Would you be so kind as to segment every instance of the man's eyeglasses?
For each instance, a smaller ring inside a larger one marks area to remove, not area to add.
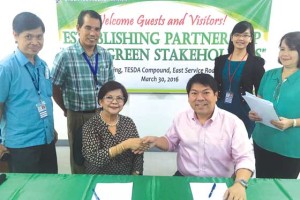
[[[252,36],[248,34],[244,34],[237,33],[233,34],[233,37],[240,38],[245,38],[246,39],[251,37]]]
[[[199,93],[200,94],[205,97],[206,97],[212,94],[214,92],[211,90],[206,90],[202,91],[190,91],[189,95],[194,98],[198,97]]]
[[[125,99],[124,97],[119,96],[115,97],[111,96],[105,96],[104,99],[108,102],[110,103],[114,101],[115,100],[119,103],[124,103]]]

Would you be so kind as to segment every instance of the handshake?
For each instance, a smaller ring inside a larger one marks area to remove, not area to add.
[[[123,148],[128,149],[129,149],[135,154],[141,154],[153,147],[157,145],[156,144],[157,137],[149,136],[147,136],[143,138],[130,138],[122,142],[122,144]]]

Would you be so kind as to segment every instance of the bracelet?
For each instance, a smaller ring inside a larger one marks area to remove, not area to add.
[[[293,119],[293,127],[296,127],[297,126],[297,122],[296,119]]]

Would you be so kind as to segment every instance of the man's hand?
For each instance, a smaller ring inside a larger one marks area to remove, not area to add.
[[[5,153],[9,153],[8,149],[4,146],[1,144],[0,145],[0,160]]]
[[[124,149],[127,150],[129,149],[130,150],[135,154],[141,154],[145,152],[145,151],[149,149],[149,145],[148,144],[144,144],[141,138],[130,138],[126,140],[121,143],[121,147],[122,145]]]
[[[228,188],[224,195],[224,200],[246,200],[246,190],[244,186],[243,186],[238,182],[237,182],[232,185],[232,186]]]

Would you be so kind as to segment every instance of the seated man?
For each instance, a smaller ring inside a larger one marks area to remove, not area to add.
[[[224,195],[224,199],[246,199],[246,194],[245,190],[247,186],[247,180],[251,177],[255,167],[255,162],[252,145],[248,137],[247,131],[242,121],[236,116],[216,106],[218,91],[217,84],[213,77],[207,74],[196,74],[188,81],[186,89],[188,96],[188,100],[191,108],[179,114],[174,120],[172,125],[164,137],[160,137],[148,136],[143,139],[145,143],[151,144],[165,151],[177,151],[177,166],[178,170],[174,175],[209,177],[235,177],[235,183],[228,189]]]

